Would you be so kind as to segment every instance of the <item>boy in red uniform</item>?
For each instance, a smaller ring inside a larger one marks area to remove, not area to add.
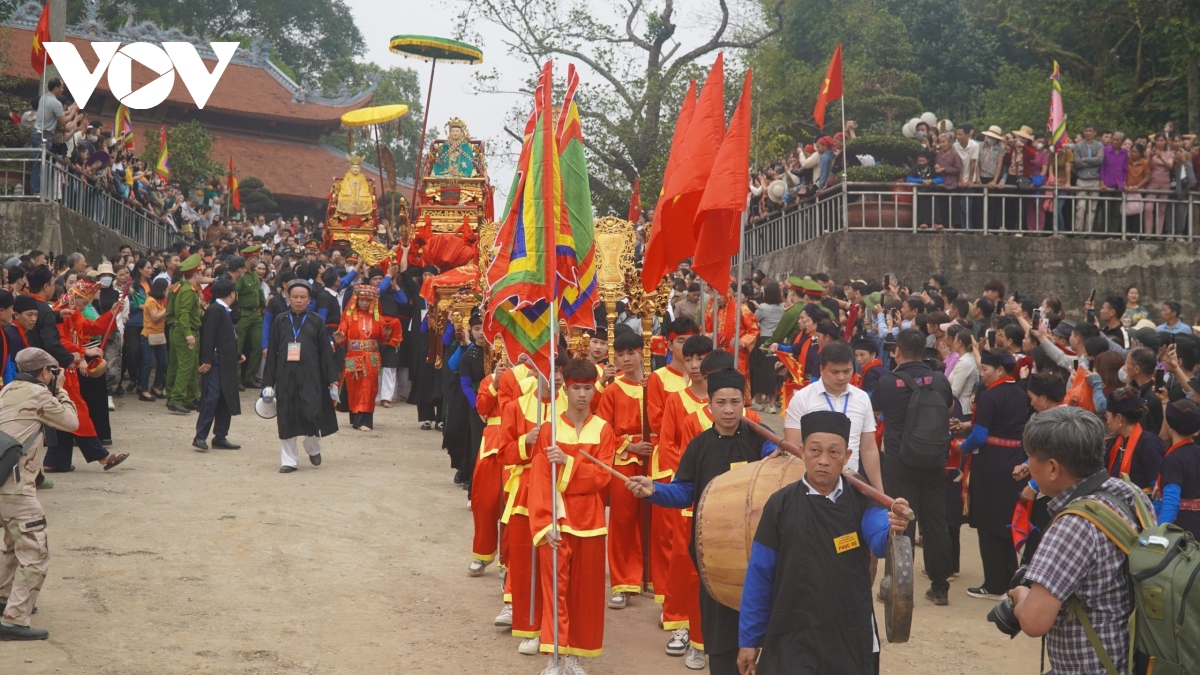
[[[528,489],[529,523],[537,553],[542,597],[541,652],[553,654],[556,637],[560,654],[566,654],[565,664],[552,659],[543,675],[585,675],[577,658],[600,656],[603,641],[605,576],[605,507],[603,496],[611,477],[604,467],[582,456],[585,452],[603,465],[611,465],[618,441],[609,424],[590,413],[597,375],[594,365],[585,360],[571,360],[562,368],[568,407],[552,423],[541,427],[533,453]],[[557,556],[557,578],[553,572]]]
[[[496,625],[503,626],[505,620],[511,625],[513,636],[523,638],[518,651],[526,655],[538,654],[541,617],[541,594],[534,584],[536,572],[530,525],[528,495],[529,471],[540,428],[549,418],[551,390],[547,383],[535,374],[536,388],[507,404],[501,414],[502,441],[498,455],[499,462],[511,470],[506,486],[508,497],[501,520],[505,525],[506,548],[508,572],[506,583],[511,600],[496,620]],[[565,410],[566,402],[562,392],[562,368],[570,359],[561,352],[555,362],[554,387],[556,409]]]
[[[616,366],[624,373],[596,397],[601,400],[596,414],[611,426],[619,441],[613,467],[626,476],[646,475],[644,465],[653,447],[645,435],[643,412],[644,391],[643,382],[643,337],[633,332],[623,332],[614,339]],[[643,579],[642,525],[643,521],[642,503],[627,490],[609,486],[609,525],[608,548],[610,595],[608,608],[624,609],[630,595],[640,592],[640,585]]]
[[[506,368],[500,364],[495,373],[489,374],[483,379],[477,392],[476,413],[486,421],[472,479],[471,507],[474,525],[474,535],[472,549],[473,560],[468,567],[468,574],[474,577],[481,576],[488,565],[496,560],[499,550],[499,533],[498,524],[504,511],[504,469],[498,457],[502,435],[500,431],[501,413],[497,397],[496,380]]]
[[[655,535],[668,551],[667,578],[663,606],[663,629],[674,631],[666,647],[666,654],[673,656],[684,656],[688,651],[690,639],[689,624],[690,585],[684,574],[683,558],[688,556],[686,546],[690,529],[691,509],[680,510],[659,507],[655,509],[664,525]],[[664,407],[659,444],[659,466],[668,483],[673,478],[686,443],[680,443],[683,423],[689,415],[702,409],[708,401],[706,380],[700,370],[703,358],[713,351],[711,339],[705,336],[691,336],[683,345],[684,362],[689,380],[688,387],[669,396]]]
[[[652,372],[648,380],[645,393],[647,414],[651,433],[651,441],[654,445],[650,459],[649,475],[653,480],[669,482],[672,476],[672,472],[659,469],[659,438],[662,428],[663,414],[667,397],[686,388],[687,380],[684,368],[683,344],[699,332],[695,321],[687,317],[680,317],[671,322],[666,329],[666,343],[672,357],[671,363]],[[656,602],[663,603],[668,582],[669,552],[670,539],[659,535],[670,531],[669,517],[660,509],[653,509],[651,519],[650,552],[650,577]]]

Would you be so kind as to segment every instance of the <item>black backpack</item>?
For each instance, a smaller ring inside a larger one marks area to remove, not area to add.
[[[918,387],[912,377],[900,371],[892,372],[905,383],[911,393],[906,413],[899,455],[900,462],[912,469],[942,469],[947,461],[951,437],[949,429],[949,409],[941,395],[932,386],[933,379],[930,386]],[[940,376],[934,372],[932,378]]]
[[[0,432],[0,486],[4,486],[10,478],[16,483],[21,482],[20,473],[18,465],[30,446],[43,434],[44,429],[40,428],[23,444],[4,432]]]

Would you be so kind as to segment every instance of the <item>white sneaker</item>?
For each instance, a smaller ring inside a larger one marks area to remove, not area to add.
[[[565,669],[561,669],[554,665],[554,659],[552,654],[549,659],[547,667],[539,675],[567,675]],[[562,662],[560,659],[560,665]]]
[[[607,607],[615,610],[624,609],[627,604],[627,593],[614,593],[607,602]]]
[[[116,407],[114,402],[114,398],[112,396],[108,396],[107,399],[108,411],[116,411]]]
[[[685,627],[675,630],[672,634],[671,638],[666,647],[666,654],[670,656],[684,656],[690,645],[690,640],[689,629]]]
[[[586,675],[586,673],[582,667],[580,659],[574,655],[566,656],[565,665],[562,669],[562,675]]]
[[[704,651],[700,650],[689,644],[684,664],[688,669],[695,670],[704,670],[707,664]]]
[[[500,627],[511,628],[513,621],[513,611],[511,603],[506,603],[500,614],[495,618],[494,625]]]
[[[467,571],[469,576],[476,577],[482,576],[490,563],[476,559],[470,563]]]
[[[540,638],[536,637],[522,639],[517,651],[523,655],[537,655],[540,650]]]

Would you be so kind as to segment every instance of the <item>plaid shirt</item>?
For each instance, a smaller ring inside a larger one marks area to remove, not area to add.
[[[1132,611],[1132,602],[1124,568],[1126,557],[1111,541],[1090,522],[1081,517],[1065,517],[1054,523],[1046,532],[1027,571],[1026,580],[1040,584],[1064,603],[1047,638],[1049,658],[1055,675],[1105,675],[1105,671],[1081,624],[1070,618],[1067,603],[1069,597],[1077,598],[1110,657],[1120,672],[1126,671],[1129,643],[1128,620]],[[1120,497],[1132,508],[1135,499],[1146,497],[1122,481],[1110,478],[1099,488]],[[1049,514],[1056,515],[1074,500],[1074,487],[1048,502]],[[1093,495],[1084,498],[1100,500],[1125,517],[1119,506],[1106,496]]]

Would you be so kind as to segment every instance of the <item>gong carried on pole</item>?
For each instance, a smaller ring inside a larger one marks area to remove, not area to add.
[[[890,579],[890,590],[885,595],[884,622],[888,643],[906,643],[909,639],[913,614],[914,563],[912,540],[906,534],[889,534],[887,554],[885,560],[885,578]]]

